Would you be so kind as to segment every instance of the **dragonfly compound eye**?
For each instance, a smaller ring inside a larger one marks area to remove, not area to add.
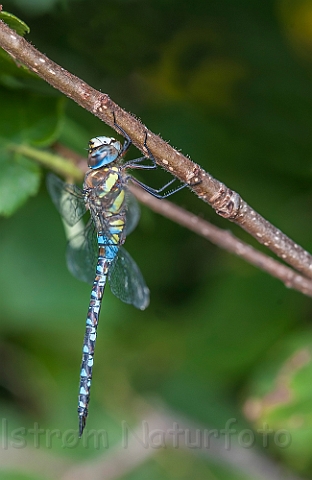
[[[118,159],[121,149],[121,143],[113,138],[105,137],[96,137],[91,139],[89,143],[88,166],[92,169],[97,169],[107,165],[113,162]]]

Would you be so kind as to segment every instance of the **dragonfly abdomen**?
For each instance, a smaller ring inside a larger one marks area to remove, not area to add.
[[[97,334],[97,329],[104,290],[107,280],[108,271],[113,259],[108,259],[106,256],[106,248],[100,245],[98,259],[96,267],[96,273],[91,293],[91,295],[86,322],[86,328],[83,345],[83,351],[80,375],[79,395],[78,404],[79,426],[79,434],[81,435],[85,425],[88,413],[88,407],[90,396],[94,352]]]

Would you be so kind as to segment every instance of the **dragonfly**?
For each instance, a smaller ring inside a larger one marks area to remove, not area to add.
[[[186,186],[183,182],[174,189],[167,190],[176,179],[173,179],[159,189],[155,189],[143,183],[129,173],[130,169],[150,170],[157,168],[154,157],[147,145],[147,131],[145,135],[144,146],[148,156],[145,156],[127,161],[122,160],[132,143],[128,134],[117,124],[114,115],[114,124],[116,128],[125,139],[123,145],[113,137],[101,136],[92,138],[89,143],[88,154],[88,170],[85,176],[82,189],[74,185],[67,184],[51,172],[47,178],[47,188],[54,203],[70,232],[66,255],[68,269],[77,278],[92,284],[91,296],[86,321],[86,326],[83,344],[78,400],[79,437],[81,437],[86,424],[89,406],[95,345],[100,312],[105,285],[108,281],[113,294],[125,303],[131,304],[142,311],[149,305],[149,290],[137,265],[130,255],[123,247],[127,235],[133,231],[139,220],[139,206],[127,187],[130,181],[138,185],[156,198],[166,198]],[[85,223],[82,218],[88,210],[90,216],[89,221]]]

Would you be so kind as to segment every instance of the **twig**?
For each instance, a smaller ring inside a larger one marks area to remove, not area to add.
[[[231,233],[213,225],[209,222],[201,218],[166,200],[158,200],[150,195],[142,189],[135,186],[130,186],[131,190],[138,200],[146,205],[151,209],[156,212],[191,230],[207,239],[216,245],[244,259],[248,262],[277,278],[283,282],[285,286],[299,291],[309,296],[312,296],[312,281],[299,274],[290,268],[276,260],[250,246],[236,237]]]
[[[15,59],[24,64],[46,81],[83,107],[91,112],[113,128],[114,128],[113,115],[114,111],[118,123],[128,134],[136,147],[144,153],[144,144],[145,132],[148,131],[148,145],[158,164],[190,186],[197,195],[212,206],[218,214],[238,224],[260,242],[266,246],[287,263],[309,278],[312,278],[312,256],[306,251],[295,243],[251,208],[239,195],[214,178],[159,137],[152,133],[134,117],[123,110],[106,95],[97,91],[78,78],[59,66],[37,50],[0,20],[0,46],[5,50]]]
[[[10,150],[19,153],[36,161],[45,167],[50,169],[68,179],[70,178],[72,182],[73,181],[80,181],[82,178],[82,171],[75,166],[72,161],[67,161],[61,156],[57,155],[31,147],[26,145],[20,144],[13,144],[6,147]]]

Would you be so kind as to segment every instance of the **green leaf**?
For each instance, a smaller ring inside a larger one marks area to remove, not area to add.
[[[4,22],[11,28],[16,31],[19,35],[24,36],[24,35],[29,33],[30,29],[27,24],[14,15],[8,12],[4,11],[3,11],[1,12],[0,13],[0,19]]]
[[[49,97],[41,95],[0,89],[1,114],[0,119],[0,215],[8,216],[15,212],[26,201],[28,197],[36,194],[38,190],[40,181],[40,168],[21,154],[13,154],[14,148],[21,144],[31,146],[48,146],[57,138],[63,113],[64,98]]]
[[[3,86],[16,89],[17,88],[24,88],[28,86],[25,81],[31,79],[32,83],[36,85],[41,85],[39,84],[44,82],[35,74],[29,70],[26,66],[22,65],[18,65],[9,54],[0,48],[0,82]]]
[[[38,85],[43,82],[36,74],[32,72],[24,65],[17,63],[7,52],[0,48],[0,84],[10,88],[23,88],[30,86],[24,81],[31,78],[32,84]],[[6,23],[11,28],[16,31],[19,35],[23,36],[30,31],[28,25],[18,18],[10,13],[6,12],[0,12],[0,19]]]
[[[30,197],[38,192],[40,181],[40,167],[22,155],[13,154],[10,149],[15,144],[25,143],[40,146],[48,145],[57,137],[62,110],[63,100],[59,99],[33,95],[22,95],[9,92],[6,96],[2,95],[1,103],[3,108],[0,120],[0,144],[1,148],[0,161],[0,215],[10,216]]]
[[[7,91],[3,89],[0,93],[1,114],[0,119],[0,145],[6,145],[9,143],[26,143],[37,146],[44,146],[48,145],[55,140],[58,134],[61,120],[63,116],[63,111],[64,99],[39,95]]]
[[[271,447],[277,451],[291,467],[305,473],[310,473],[312,464],[311,457],[312,425],[312,415],[311,411],[312,395],[311,387],[312,379],[312,336],[310,331],[303,334],[297,334],[285,339],[274,346],[263,363],[258,367],[258,371],[254,376],[249,394],[245,404],[246,415],[254,422],[256,428],[266,430],[270,435]]]
[[[40,184],[40,169],[37,165],[21,155],[13,155],[8,153],[1,155],[0,170],[0,215],[9,216],[21,206],[28,198],[30,196],[37,194]]]

